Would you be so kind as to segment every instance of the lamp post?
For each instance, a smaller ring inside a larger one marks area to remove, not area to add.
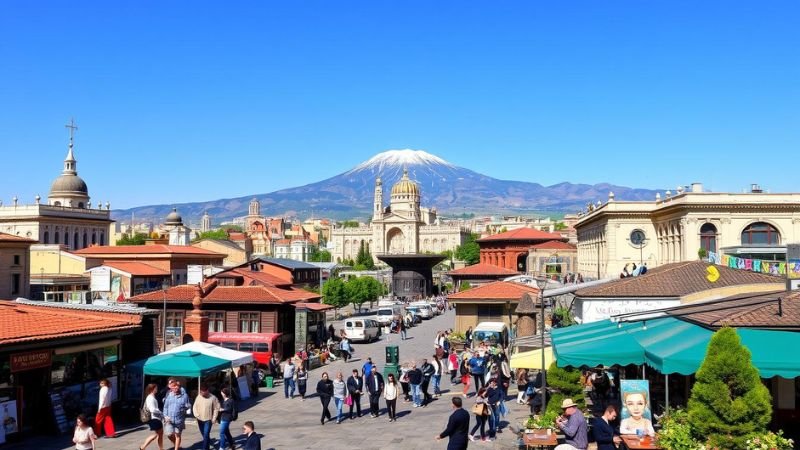
[[[167,292],[170,286],[169,279],[165,278],[162,282],[163,301],[162,322],[162,353],[166,350],[166,319],[167,305]]]
[[[546,410],[547,395],[545,350],[545,311],[544,292],[547,286],[547,280],[546,276],[541,276],[536,278],[536,282],[541,300],[541,328],[540,332],[541,336],[541,346],[540,350],[541,354],[542,380],[541,391],[543,396],[542,399],[542,410]]]

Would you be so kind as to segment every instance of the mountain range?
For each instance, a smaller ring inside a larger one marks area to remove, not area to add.
[[[175,206],[186,220],[196,223],[206,210],[216,223],[247,215],[249,201],[254,197],[260,199],[262,215],[269,216],[325,217],[337,219],[369,218],[371,211],[376,177],[382,177],[384,189],[384,203],[388,204],[390,188],[401,178],[404,169],[408,170],[409,176],[421,188],[422,206],[437,208],[440,215],[456,215],[464,213],[513,214],[539,212],[570,213],[585,207],[587,203],[607,199],[609,192],[614,192],[616,200],[651,200],[657,191],[619,186],[603,183],[593,185],[564,182],[549,186],[533,182],[502,180],[490,177],[466,168],[456,166],[435,155],[419,150],[390,150],[378,154],[346,172],[318,182],[268,193],[235,198],[173,205],[152,205],[114,211],[114,217],[122,221],[133,213],[137,220],[151,220],[159,224]]]

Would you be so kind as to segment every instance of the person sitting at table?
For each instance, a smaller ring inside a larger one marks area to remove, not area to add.
[[[583,414],[578,408],[576,403],[571,399],[567,398],[562,401],[562,406],[563,414],[556,421],[556,425],[565,434],[565,444],[558,445],[554,450],[586,450],[588,446],[588,436],[586,419]]]
[[[648,418],[644,417],[647,410],[647,393],[643,391],[631,391],[625,393],[623,397],[623,403],[630,416],[622,420],[620,426],[620,434],[637,434],[637,430],[643,430],[643,433],[649,436],[656,436],[651,422]]]
[[[601,417],[592,419],[592,432],[597,444],[597,450],[616,450],[618,445],[621,441],[620,437],[617,434],[611,424],[617,417],[617,408],[613,405],[608,405],[605,409],[604,413]]]

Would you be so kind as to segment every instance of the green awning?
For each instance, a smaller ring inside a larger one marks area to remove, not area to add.
[[[664,374],[677,373],[687,375],[695,373],[703,362],[713,331],[673,317],[663,317],[640,322],[620,323],[604,321],[567,327],[553,333],[552,338],[554,352],[559,366],[581,366],[647,364]],[[753,363],[764,379],[778,376],[791,379],[800,376],[800,354],[796,350],[800,345],[800,333],[768,330],[737,329],[743,345],[751,351]]]
[[[169,376],[197,377],[211,373],[231,367],[231,362],[223,359],[206,355],[196,352],[185,351],[183,352],[157,355],[149,358],[144,365],[144,375]]]

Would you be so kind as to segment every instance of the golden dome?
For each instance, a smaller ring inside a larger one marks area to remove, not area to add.
[[[403,175],[401,179],[392,187],[391,194],[392,196],[399,195],[408,195],[419,196],[420,194],[418,185],[409,179],[407,169],[404,169]]]

